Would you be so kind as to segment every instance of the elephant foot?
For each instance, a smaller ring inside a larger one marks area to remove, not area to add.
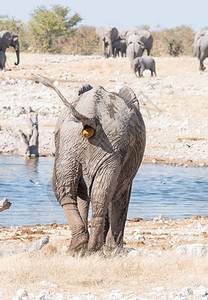
[[[83,233],[72,237],[72,239],[69,247],[68,248],[67,253],[73,254],[78,253],[84,253],[86,250],[88,246],[88,241],[89,237],[88,233]]]

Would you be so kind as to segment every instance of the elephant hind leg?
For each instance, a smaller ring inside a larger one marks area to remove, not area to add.
[[[69,251],[79,251],[82,249],[86,249],[87,247],[89,236],[87,228],[86,228],[81,216],[78,210],[77,205],[74,200],[68,197],[67,198],[67,204],[63,204],[63,208],[68,221],[72,236],[71,243],[69,247]]]
[[[131,191],[131,184],[122,194],[119,200],[116,201],[111,203],[109,207],[109,214],[110,226],[106,239],[105,245],[107,250],[111,250],[123,246],[123,237],[125,225],[126,220],[127,216],[129,202]]]
[[[200,59],[200,66],[199,70],[204,71],[206,68],[203,63],[204,59]]]

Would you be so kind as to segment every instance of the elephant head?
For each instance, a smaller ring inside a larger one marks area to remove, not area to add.
[[[138,41],[144,44],[144,46],[147,51],[147,55],[149,55],[153,45],[153,38],[149,31],[145,30],[138,30],[132,31],[134,30],[129,30],[126,34],[127,45],[133,42]]]
[[[19,54],[19,42],[18,35],[15,33],[5,30],[4,31],[0,31],[0,50],[1,50],[5,52],[7,51],[5,50],[11,46],[14,47],[16,54],[17,58],[17,62],[15,62],[15,65],[18,65],[20,61]]]
[[[138,41],[133,42],[129,44],[128,43],[127,50],[127,56],[132,64],[133,60],[137,57],[141,57],[143,54],[145,47],[143,43],[138,40]]]
[[[102,45],[102,54],[107,57],[111,57],[113,54],[113,47],[112,45],[114,41],[118,39],[118,31],[114,26],[113,28],[101,26],[96,29],[96,32],[99,37],[100,37]],[[106,50],[107,48],[107,52]]]

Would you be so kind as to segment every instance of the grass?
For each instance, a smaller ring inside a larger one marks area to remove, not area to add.
[[[108,258],[98,254],[85,257],[73,257],[65,253],[61,250],[57,248],[56,244],[50,245],[38,252],[28,254],[24,253],[16,256],[1,258],[0,280],[0,290],[7,290],[9,286],[13,296],[18,288],[30,289],[32,291],[37,291],[42,288],[39,285],[41,281],[46,281],[58,285],[58,287],[67,291],[69,288],[75,292],[84,291],[99,292],[100,289],[104,289],[107,294],[114,289],[120,289],[124,292],[131,290],[138,293],[145,291],[151,291],[153,287],[163,286],[168,289],[179,289],[188,285],[193,285],[198,282],[203,282],[206,286],[208,283],[208,260],[204,257],[199,257],[179,256],[172,251],[167,251],[161,256],[149,255],[148,251],[137,257],[123,255],[119,255]]]

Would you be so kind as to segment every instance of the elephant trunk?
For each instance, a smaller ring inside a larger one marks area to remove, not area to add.
[[[111,42],[109,45],[109,57],[112,57],[113,53],[113,49],[112,44]]]
[[[19,47],[16,47],[15,49],[17,58],[17,62],[15,62],[15,65],[18,65],[20,61],[19,56]]]

